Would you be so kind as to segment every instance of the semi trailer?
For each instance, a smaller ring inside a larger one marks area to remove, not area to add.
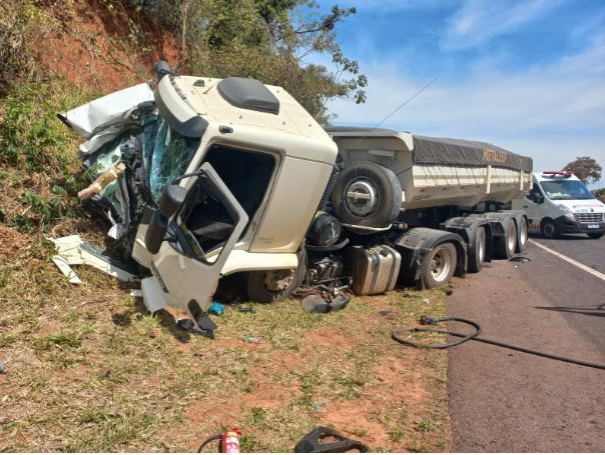
[[[96,180],[79,194],[112,222],[108,234],[122,244],[124,251],[141,266],[143,302],[151,312],[170,305],[191,314],[196,327],[208,327],[207,309],[221,279],[230,276],[242,282],[250,301],[270,302],[288,297],[298,289],[321,289],[335,296],[346,287],[361,295],[387,292],[400,284],[431,288],[445,284],[453,276],[478,271],[493,258],[509,258],[525,248],[529,221],[524,210],[511,210],[510,201],[525,194],[531,187],[532,160],[486,143],[426,137],[384,129],[320,126],[304,108],[281,87],[265,85],[253,79],[231,77],[223,79],[175,75],[164,61],[156,64],[157,82],[135,86],[102,97],[58,116],[64,123],[87,140],[79,148],[79,157]]]

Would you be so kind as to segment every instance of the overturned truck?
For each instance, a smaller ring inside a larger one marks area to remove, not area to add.
[[[207,310],[220,279],[233,274],[242,282],[250,301],[270,302],[288,297],[297,289],[318,289],[334,297],[347,286],[359,295],[376,294],[392,290],[398,283],[432,288],[444,284],[453,276],[477,271],[491,258],[508,258],[524,249],[529,224],[525,212],[509,210],[511,201],[531,188],[532,160],[485,143],[424,137],[390,130],[341,127],[323,128],[282,88],[243,78],[217,79],[175,75],[163,61],[155,67],[158,79],[153,90],[145,83],[106,96],[58,116],[64,123],[87,140],[80,146],[79,155],[96,180],[79,195],[101,210],[113,224],[108,234],[122,243],[128,254],[143,267],[142,289],[145,304],[151,312],[170,305],[190,313],[197,328],[208,327]]]

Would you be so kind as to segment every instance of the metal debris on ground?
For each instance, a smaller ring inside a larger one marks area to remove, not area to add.
[[[52,259],[59,269],[68,279],[71,284],[81,284],[81,280],[70,266],[83,264],[92,266],[105,273],[117,278],[121,281],[126,282],[134,281],[138,279],[134,272],[127,270],[128,266],[117,259],[109,256],[100,248],[88,242],[81,239],[79,235],[72,235],[58,238],[46,238],[56,246],[58,254],[52,257]]]
[[[244,313],[254,313],[255,311],[255,309],[251,307],[239,307],[238,311]]]
[[[511,258],[507,261],[511,262],[526,263],[531,262],[531,259],[527,258],[529,257],[521,256],[515,256]]]
[[[4,363],[2,362],[0,362],[0,374],[5,374],[6,372],[6,368]]]

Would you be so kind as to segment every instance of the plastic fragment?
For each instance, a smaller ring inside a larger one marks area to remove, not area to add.
[[[428,304],[432,303],[429,301],[431,300],[427,298],[423,298],[422,301],[423,304]]]
[[[242,337],[242,339],[244,342],[255,343],[261,343],[262,341],[262,339],[258,337],[250,336],[246,336]]]
[[[0,374],[5,374],[7,372],[6,369],[5,364],[2,362],[0,362]]]
[[[220,303],[216,302],[213,302],[208,308],[208,312],[211,313],[218,315],[221,315],[223,312],[224,305]]]

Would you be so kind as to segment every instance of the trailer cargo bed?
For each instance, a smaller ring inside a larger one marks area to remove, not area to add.
[[[373,129],[350,127],[331,127],[326,129],[339,147],[339,154],[345,165],[355,161],[371,161],[391,169],[397,176],[401,184],[402,192],[402,209],[414,209],[452,205],[464,207],[472,207],[483,201],[506,202],[521,196],[531,189],[532,158],[521,156],[487,143],[454,139],[433,138],[385,129]]]

